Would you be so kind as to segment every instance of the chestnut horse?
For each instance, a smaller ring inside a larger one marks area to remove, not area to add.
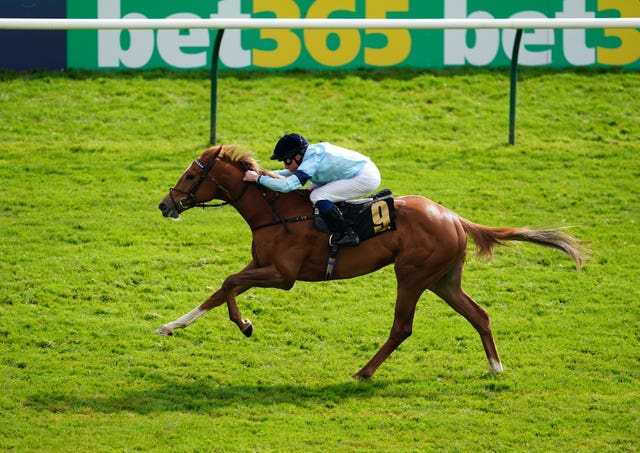
[[[342,247],[333,278],[348,279],[370,273],[394,262],[397,283],[397,295],[393,324],[388,339],[373,357],[353,378],[368,378],[411,333],[417,303],[422,293],[428,289],[437,295],[468,320],[479,334],[489,362],[489,372],[499,372],[503,369],[494,340],[487,312],[466,294],[461,285],[462,274],[467,248],[467,235],[474,239],[479,256],[491,257],[494,245],[507,241],[525,241],[557,249],[571,257],[579,268],[588,252],[575,238],[557,229],[507,228],[492,228],[473,223],[432,201],[420,196],[410,195],[395,198],[396,229],[377,235],[355,247]],[[209,310],[226,302],[230,319],[249,337],[253,331],[251,321],[242,318],[235,297],[253,287],[268,287],[290,290],[297,281],[324,281],[329,252],[328,235],[315,229],[312,222],[313,208],[306,190],[283,193],[274,192],[256,184],[241,181],[247,168],[262,174],[273,174],[258,165],[251,152],[241,150],[233,146],[217,146],[207,150],[191,164],[158,206],[165,217],[177,218],[182,212],[194,207],[232,205],[244,219],[253,232],[252,259],[244,269],[227,277],[218,290],[199,306],[176,320],[160,327],[156,332],[163,335],[172,335],[175,329],[185,328]],[[217,204],[206,204],[214,199],[223,201]]]

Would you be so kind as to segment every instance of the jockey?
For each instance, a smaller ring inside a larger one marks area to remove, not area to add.
[[[341,212],[335,203],[361,197],[371,193],[379,187],[381,178],[378,168],[369,158],[359,153],[325,142],[310,145],[304,137],[298,134],[292,133],[281,137],[276,144],[271,160],[283,161],[284,169],[276,171],[283,179],[274,178],[251,171],[246,171],[243,181],[254,181],[271,190],[282,192],[288,192],[302,188],[309,180],[310,199],[328,225],[331,232],[330,245],[343,246],[354,246],[359,244],[359,238],[353,229],[346,224]]]

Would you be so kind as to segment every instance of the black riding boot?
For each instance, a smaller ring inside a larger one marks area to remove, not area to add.
[[[341,212],[337,206],[333,206],[329,212],[322,215],[326,222],[331,232],[330,241],[330,245],[343,246],[355,246],[359,244],[359,237],[352,228],[347,226],[346,222]]]

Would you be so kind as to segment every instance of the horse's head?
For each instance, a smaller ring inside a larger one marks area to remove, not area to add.
[[[177,182],[159,204],[159,208],[165,217],[177,218],[182,212],[197,206],[206,207],[205,203],[213,199],[217,199],[225,201],[221,205],[235,202],[243,195],[247,185],[241,181],[244,170],[249,168],[248,164],[242,160],[232,161],[234,147],[225,147],[221,146],[208,149],[191,163]],[[221,152],[229,159],[221,159]],[[245,187],[239,189],[240,185]]]

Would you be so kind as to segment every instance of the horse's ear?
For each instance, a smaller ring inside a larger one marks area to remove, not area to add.
[[[223,145],[219,145],[218,147],[214,147],[213,150],[213,154],[212,152],[213,159],[216,159],[219,155],[221,152],[223,148]]]

